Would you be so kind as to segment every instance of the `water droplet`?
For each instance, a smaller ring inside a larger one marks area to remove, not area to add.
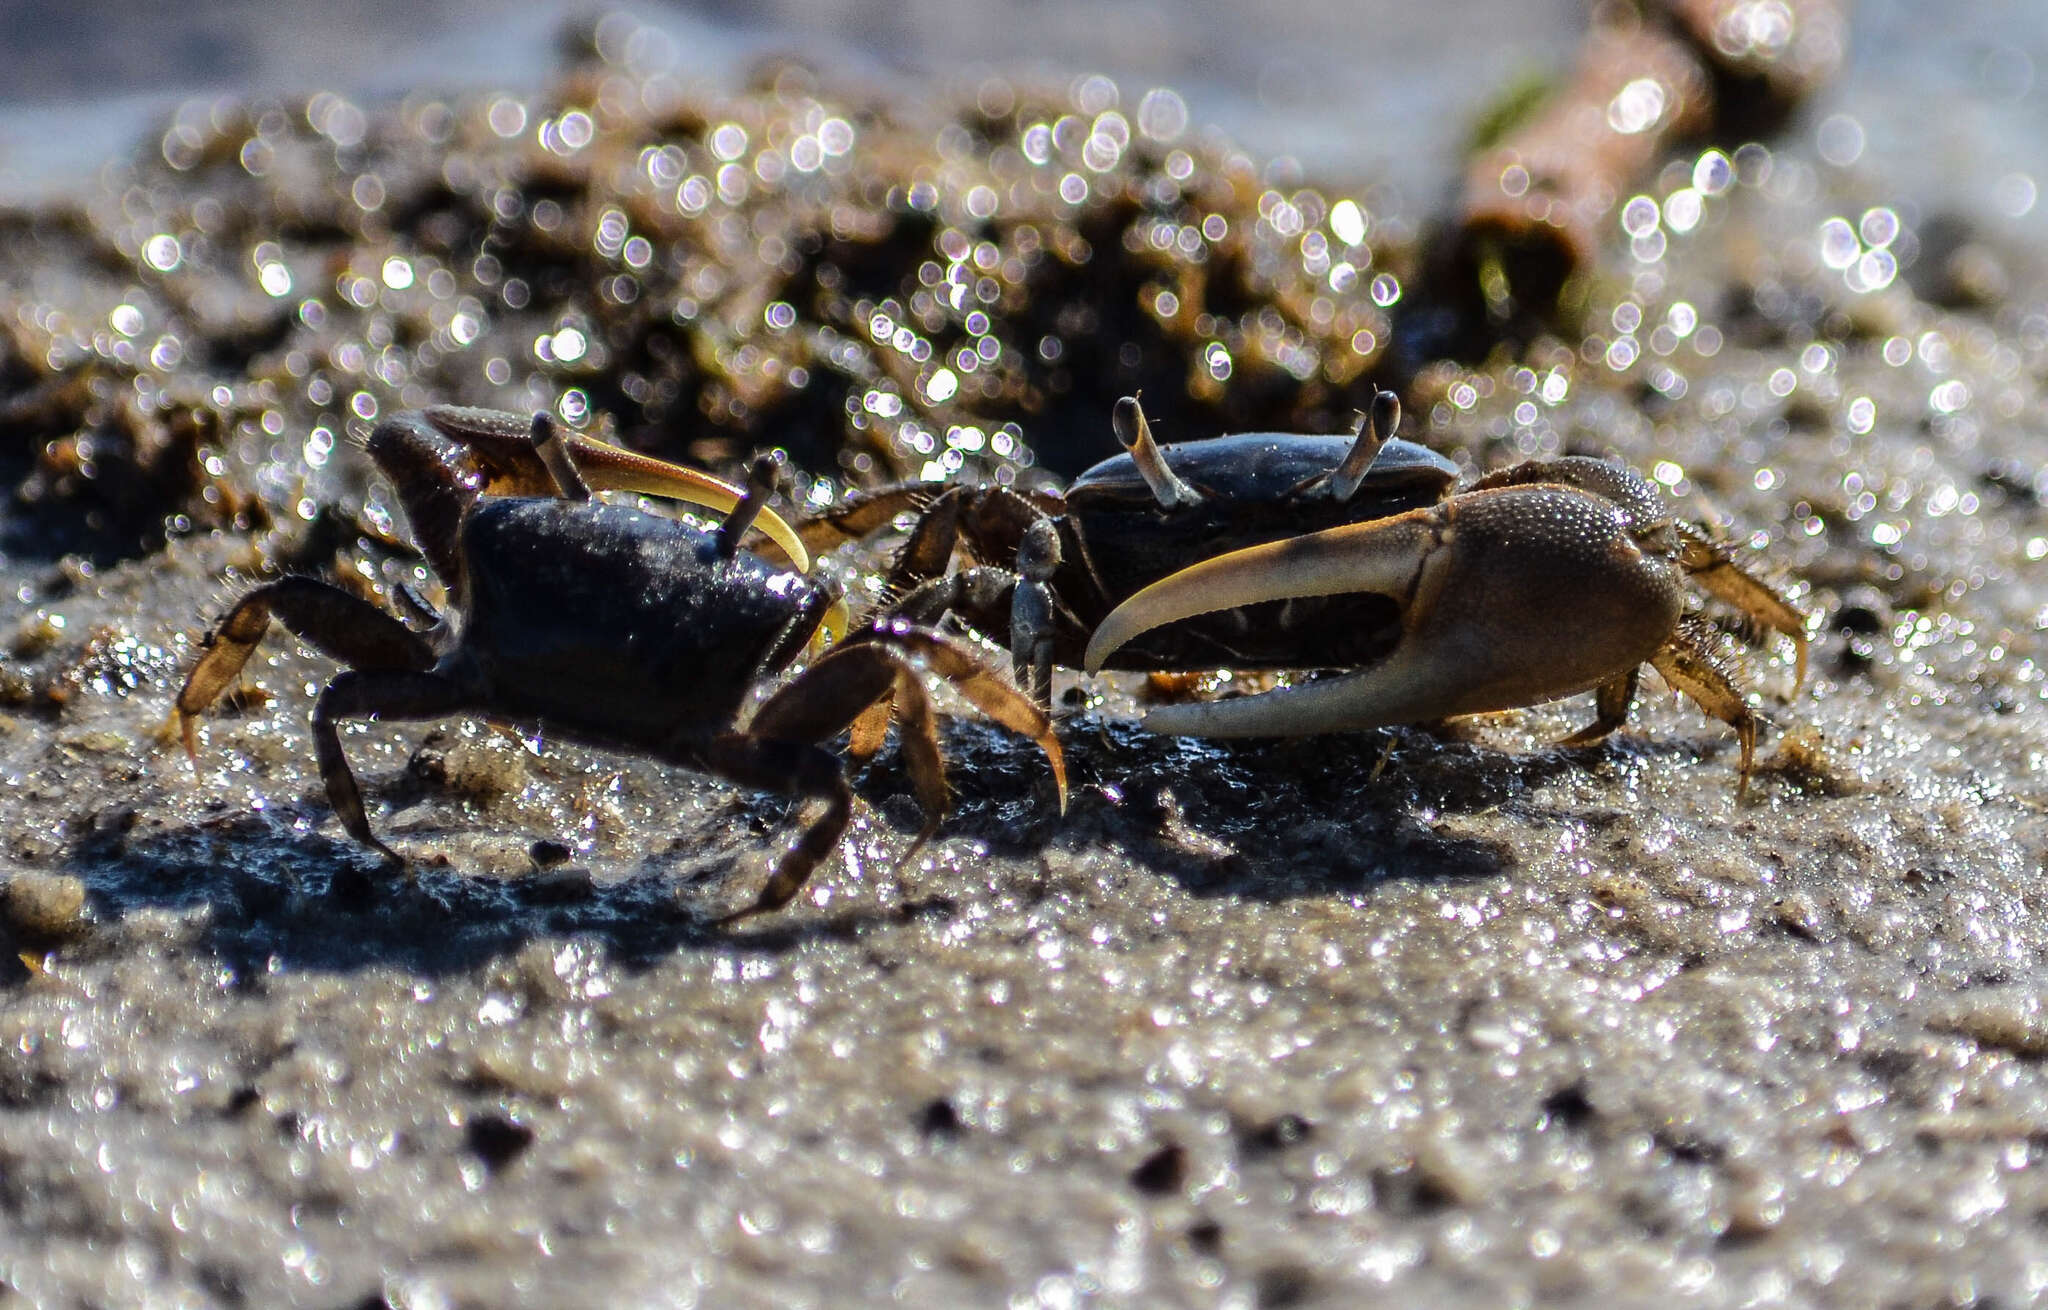
[[[848,121],[842,118],[834,117],[825,120],[818,128],[818,137],[821,148],[828,157],[839,157],[851,150],[855,139],[854,129]]]
[[[1189,120],[1188,109],[1182,97],[1170,89],[1156,88],[1147,92],[1141,100],[1138,111],[1139,130],[1150,139],[1163,142],[1175,140],[1186,129]]]
[[[144,244],[142,252],[144,260],[150,267],[161,272],[168,272],[176,268],[182,260],[182,252],[178,238],[166,232],[152,235]]]
[[[1896,212],[1887,207],[1874,207],[1865,211],[1858,223],[1858,236],[1867,247],[1878,249],[1890,245],[1899,232],[1899,221]]]
[[[486,116],[490,127],[499,137],[508,139],[518,136],[524,129],[527,122],[527,111],[523,103],[508,97],[501,97],[492,101],[487,110]]]
[[[1845,270],[1855,263],[1862,253],[1860,240],[1847,221],[1839,217],[1831,217],[1822,223],[1819,235],[1820,257],[1829,268],[1839,271]]]
[[[1364,242],[1367,232],[1367,219],[1365,213],[1355,201],[1348,198],[1337,201],[1330,211],[1329,220],[1330,229],[1337,239],[1347,245],[1355,246]]]
[[[1663,207],[1664,223],[1673,231],[1681,234],[1689,232],[1697,225],[1703,213],[1703,198],[1700,191],[1692,187],[1678,189],[1666,198]]]
[[[748,142],[748,133],[738,124],[728,122],[719,125],[710,133],[709,142],[714,157],[724,162],[736,161],[746,150]]]
[[[2038,188],[2034,178],[2025,172],[2013,172],[2003,176],[1994,184],[1993,193],[1994,203],[2000,211],[2012,218],[2022,218],[2032,212],[2038,200]]]
[[[1862,156],[1865,146],[1865,133],[1860,121],[1848,115],[1839,113],[1830,116],[1821,123],[1816,134],[1817,149],[1825,161],[1838,167],[1846,167],[1855,163]]]
[[[1881,249],[1869,251],[1858,260],[1855,271],[1854,288],[1860,291],[1871,291],[1882,290],[1894,281],[1897,273],[1897,260],[1890,250]]]
[[[1653,76],[1631,80],[1610,102],[1607,112],[1608,125],[1617,133],[1632,135],[1647,131],[1656,126],[1663,117],[1667,104],[1668,94],[1663,84]]]
[[[1704,195],[1710,196],[1719,194],[1727,189],[1734,181],[1734,169],[1727,155],[1718,150],[1708,150],[1699,157],[1693,171],[1693,187]]]

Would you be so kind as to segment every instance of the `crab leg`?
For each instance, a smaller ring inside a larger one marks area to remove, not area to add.
[[[1740,794],[1745,795],[1754,759],[1757,723],[1754,713],[1747,707],[1733,668],[1719,655],[1712,625],[1697,616],[1685,616],[1669,640],[1650,660],[1670,688],[1687,696],[1709,714],[1736,729],[1740,745]]]
[[[1359,730],[1538,703],[1612,682],[1655,655],[1676,626],[1683,603],[1676,567],[1639,549],[1624,514],[1600,496],[1555,484],[1485,490],[1412,512],[1237,551],[1201,563],[1145,588],[1110,614],[1089,644],[1085,667],[1095,672],[1115,649],[1152,628],[1201,614],[1265,601],[1359,592],[1387,595],[1401,609],[1399,642],[1384,660],[1352,673],[1228,701],[1161,707],[1147,715],[1148,728],[1185,736],[1276,736]]]
[[[369,718],[397,721],[444,718],[470,707],[474,700],[457,682],[432,672],[347,670],[337,675],[317,698],[311,723],[318,765],[332,808],[345,831],[359,843],[374,848],[396,863],[404,863],[403,857],[375,836],[370,826],[357,782],[343,752],[337,725],[342,720]]]
[[[1809,661],[1805,618],[1784,597],[1734,563],[1729,551],[1686,524],[1677,524],[1682,567],[1705,590],[1769,630],[1781,633],[1793,640],[1796,654],[1795,689],[1804,682]]]
[[[195,721],[238,676],[274,617],[302,640],[342,663],[365,670],[422,671],[434,662],[434,651],[430,641],[378,607],[331,584],[304,577],[287,577],[249,590],[204,640],[203,651],[179,692],[173,710],[188,756],[196,757]]]
[[[901,516],[922,511],[934,499],[935,490],[931,484],[917,483],[892,486],[872,491],[855,491],[839,504],[803,521],[797,530],[803,544],[821,554],[849,541],[860,540],[881,531]]]
[[[832,805],[783,856],[755,904],[721,921],[728,923],[787,904],[837,843],[850,815],[851,797],[837,763],[814,744],[852,726],[856,757],[878,750],[892,706],[903,725],[900,748],[926,821],[901,860],[909,861],[937,831],[946,813],[947,785],[935,714],[911,659],[949,681],[994,721],[1032,738],[1046,751],[1058,787],[1062,813],[1066,802],[1064,759],[1049,720],[1019,691],[985,669],[971,653],[937,633],[901,623],[860,635],[819,660],[760,707],[744,733],[721,736],[703,754],[704,765],[742,784],[831,799]],[[832,765],[829,778],[808,752],[814,752]],[[764,765],[774,758],[789,761],[780,774]]]
[[[1045,754],[1054,777],[1061,814],[1067,809],[1068,791],[1064,757],[1049,715],[1011,682],[988,667],[970,649],[941,633],[900,622],[878,629],[875,639],[898,647],[921,660],[925,667],[948,683],[993,722],[1035,742]]]
[[[754,903],[715,922],[722,927],[781,907],[795,896],[818,865],[834,851],[851,818],[853,796],[838,760],[815,744],[757,737],[747,734],[727,734],[717,738],[695,754],[678,755],[678,762],[704,767],[741,785],[782,794],[827,800],[826,811],[808,825],[778,861]]]
[[[1616,679],[1600,684],[1596,691],[1596,716],[1594,722],[1566,737],[1559,744],[1565,746],[1580,746],[1596,744],[1626,724],[1639,686],[1640,665]]]

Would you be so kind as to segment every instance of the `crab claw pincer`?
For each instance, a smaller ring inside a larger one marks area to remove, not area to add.
[[[1315,597],[1370,592],[1392,601],[1386,656],[1360,669],[1247,697],[1156,708],[1145,718],[1148,728],[1170,734],[1214,737],[1303,735],[1360,730],[1541,703],[1633,677],[1639,664],[1655,662],[1678,629],[1686,595],[1668,522],[1644,524],[1610,499],[1573,486],[1544,483],[1477,490],[1389,518],[1345,526],[1223,554],[1171,575],[1125,600],[1098,626],[1085,652],[1086,669],[1096,672],[1116,649],[1151,629],[1196,615],[1269,601],[1309,601],[1280,611],[1279,623],[1316,622]]]

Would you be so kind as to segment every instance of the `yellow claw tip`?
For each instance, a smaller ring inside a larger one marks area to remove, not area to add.
[[[593,489],[641,494],[678,501],[729,514],[745,494],[744,490],[702,471],[645,456],[580,433],[571,438],[571,447],[577,466]],[[771,509],[763,507],[753,526],[772,540],[798,573],[808,573],[812,560],[796,530]]]

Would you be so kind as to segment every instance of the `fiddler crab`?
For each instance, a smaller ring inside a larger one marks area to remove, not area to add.
[[[1048,759],[1065,809],[1064,759],[1046,713],[960,641],[900,618],[849,634],[761,703],[743,729],[736,722],[756,683],[787,668],[841,604],[837,585],[805,574],[809,559],[788,526],[766,509],[777,465],[757,459],[744,489],[558,429],[548,417],[439,407],[395,416],[376,426],[366,450],[397,489],[418,546],[450,597],[447,616],[407,592],[413,625],[329,583],[296,576],[265,583],[246,593],[211,632],[174,705],[188,753],[196,753],[193,723],[237,677],[273,618],[345,667],[318,696],[311,718],[318,765],[332,808],[350,837],[402,862],[373,832],[336,726],[347,719],[425,720],[467,713],[691,767],[746,786],[826,803],[776,864],[754,903],[721,923],[783,907],[836,847],[849,822],[853,796],[839,760],[820,744],[851,728],[850,753],[860,758],[879,750],[893,711],[902,725],[902,757],[927,821],[912,850],[934,833],[947,805],[943,755],[919,668],[942,677],[992,720],[1037,742]],[[630,490],[695,502],[727,513],[715,530],[594,498],[593,490]],[[790,560],[787,569],[741,547],[744,534],[759,525]]]
[[[1460,486],[1457,465],[1423,446],[1393,437],[1401,413],[1395,395],[1381,391],[1350,436],[1252,433],[1160,446],[1135,396],[1118,402],[1112,426],[1126,450],[1079,475],[1062,497],[997,488],[892,488],[855,499],[801,529],[814,547],[877,530],[907,511],[918,515],[890,578],[894,616],[935,625],[948,613],[1010,650],[1017,677],[1047,706],[1053,664],[1087,670],[1351,670],[1248,696],[1152,708],[1144,725],[1161,733],[1207,737],[1291,736],[1356,731],[1527,706],[1593,690],[1596,718],[1563,744],[1597,743],[1628,720],[1643,664],[1739,735],[1743,791],[1753,767],[1757,721],[1714,625],[1689,605],[1688,582],[1739,612],[1749,628],[1788,636],[1805,679],[1805,617],[1698,527],[1674,520],[1649,481],[1618,463],[1578,456],[1525,462]],[[954,549],[964,542],[977,564],[949,572]]]

